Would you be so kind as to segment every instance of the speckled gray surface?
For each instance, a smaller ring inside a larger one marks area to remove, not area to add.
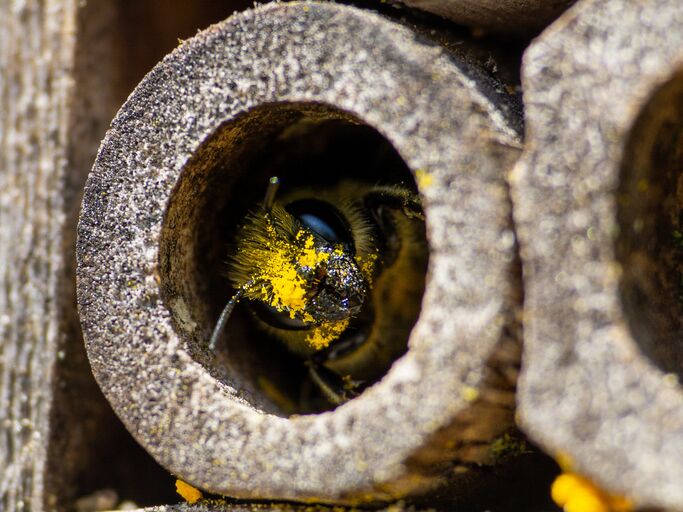
[[[509,421],[510,408],[487,424],[486,415],[465,417],[460,434],[451,432],[460,416],[478,402],[471,391],[483,383],[486,367],[505,339],[504,328],[515,306],[514,243],[504,176],[518,155],[519,136],[506,120],[512,115],[487,99],[501,93],[475,80],[439,47],[415,38],[409,30],[373,14],[334,4],[272,4],[234,16],[185,42],[147,75],[118,114],[104,140],[86,188],[78,236],[78,277],[79,309],[92,369],[107,398],[135,438],[167,469],[196,486],[230,496],[347,502],[385,499],[427,489],[440,479],[429,463],[443,463],[466,436],[493,435]],[[218,126],[251,108],[273,102],[320,102],[348,112],[377,129],[391,141],[410,168],[423,170],[421,184],[430,248],[430,264],[422,314],[410,337],[408,353],[396,362],[384,379],[353,400],[329,413],[287,418],[268,413],[240,392],[239,376],[206,370],[212,363],[200,340],[178,335],[178,325],[191,331],[202,322],[182,307],[175,307],[175,323],[161,297],[159,247],[166,207],[189,159]]]
[[[622,187],[622,169],[631,165],[628,146],[646,143],[637,137],[629,143],[629,133],[649,96],[683,66],[683,4],[678,0],[644,2],[591,0],[579,2],[531,45],[524,57],[523,80],[527,125],[526,150],[513,175],[513,196],[525,274],[525,347],[519,393],[520,420],[525,431],[551,453],[567,452],[577,469],[610,490],[631,496],[637,503],[683,509],[683,390],[675,373],[643,354],[644,342],[630,328],[642,320],[643,311],[626,311],[620,290],[622,277],[634,270],[619,263],[616,252],[617,235],[633,228],[618,223],[616,191]],[[660,349],[680,358],[680,336],[661,341]],[[644,181],[630,204],[644,200],[648,181]],[[665,131],[670,134],[681,133],[675,119]],[[680,103],[672,108],[680,113]]]

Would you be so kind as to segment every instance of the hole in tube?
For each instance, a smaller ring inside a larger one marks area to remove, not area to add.
[[[642,352],[663,371],[680,377],[683,373],[683,228],[683,70],[654,93],[638,117],[627,142],[617,198],[619,231],[616,241],[616,254],[622,269],[620,288],[622,304],[631,331]]]
[[[355,397],[386,374],[394,361],[406,352],[409,334],[417,319],[424,288],[428,252],[417,188],[409,168],[389,141],[375,129],[341,110],[315,103],[279,103],[258,107],[220,127],[204,142],[183,171],[167,209],[160,247],[162,296],[173,317],[177,331],[187,342],[188,349],[214,376],[238,390],[256,408],[282,416],[323,412]],[[234,310],[213,353],[207,345],[222,308],[251,275],[254,281]],[[271,176],[281,179],[272,210],[266,217],[262,204]],[[246,241],[260,239],[259,247]]]

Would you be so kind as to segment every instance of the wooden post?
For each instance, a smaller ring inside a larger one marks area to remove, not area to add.
[[[46,491],[49,446],[54,398],[55,369],[64,337],[65,285],[68,254],[65,250],[67,216],[72,189],[67,192],[67,175],[73,171],[85,176],[86,168],[73,169],[70,162],[77,13],[77,1],[29,1],[23,2],[1,2],[0,7],[0,79],[2,94],[0,125],[2,148],[0,152],[0,321],[0,431],[0,509],[11,511],[49,509],[50,496]]]

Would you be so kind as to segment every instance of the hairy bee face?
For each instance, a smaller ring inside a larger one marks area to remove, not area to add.
[[[244,302],[262,328],[283,343],[291,353],[304,359],[312,384],[317,386],[329,403],[340,404],[377,379],[407,348],[407,337],[419,312],[427,261],[427,248],[424,236],[424,220],[418,196],[402,186],[373,186],[360,182],[343,182],[329,191],[294,190],[277,203],[274,198],[279,181],[272,177],[264,201],[258,210],[247,215],[237,232],[235,248],[229,259],[229,277],[236,292],[225,307],[214,329],[209,345],[213,349],[227,320],[238,301]]]
[[[303,348],[315,351],[326,347],[348,327],[350,319],[359,313],[366,299],[370,284],[370,266],[355,254],[354,243],[344,219],[331,204],[313,199],[291,202],[285,206],[275,203],[269,211],[262,210],[249,215],[239,237],[237,251],[230,263],[230,276],[235,287],[245,291],[244,295],[257,318],[274,329],[288,331],[302,331],[299,352]],[[298,335],[289,333],[289,340]]]

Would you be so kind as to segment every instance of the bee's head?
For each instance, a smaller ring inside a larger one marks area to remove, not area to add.
[[[237,250],[231,265],[231,277],[236,287],[243,288],[255,314],[263,321],[275,328],[291,330],[311,330],[310,345],[317,349],[325,347],[345,330],[351,318],[359,313],[368,294],[370,275],[357,261],[351,231],[346,220],[331,203],[315,199],[305,199],[292,202],[284,206],[276,203],[268,210],[263,209],[249,216],[242,230]]]
[[[297,236],[303,233],[303,238],[311,240],[314,250],[319,254],[325,255],[315,269],[309,282],[310,300],[306,308],[307,312],[315,318],[330,321],[344,320],[359,313],[364,301],[368,286],[368,277],[363,274],[355,258],[355,248],[350,226],[344,216],[331,204],[325,201],[310,198],[292,202],[285,207],[286,212],[294,218],[299,230]]]
[[[354,259],[348,253],[340,252],[333,250],[326,262],[318,268],[322,278],[313,282],[310,291],[312,295],[306,310],[315,318],[337,321],[346,319],[359,313],[364,302],[367,291],[367,281]]]

